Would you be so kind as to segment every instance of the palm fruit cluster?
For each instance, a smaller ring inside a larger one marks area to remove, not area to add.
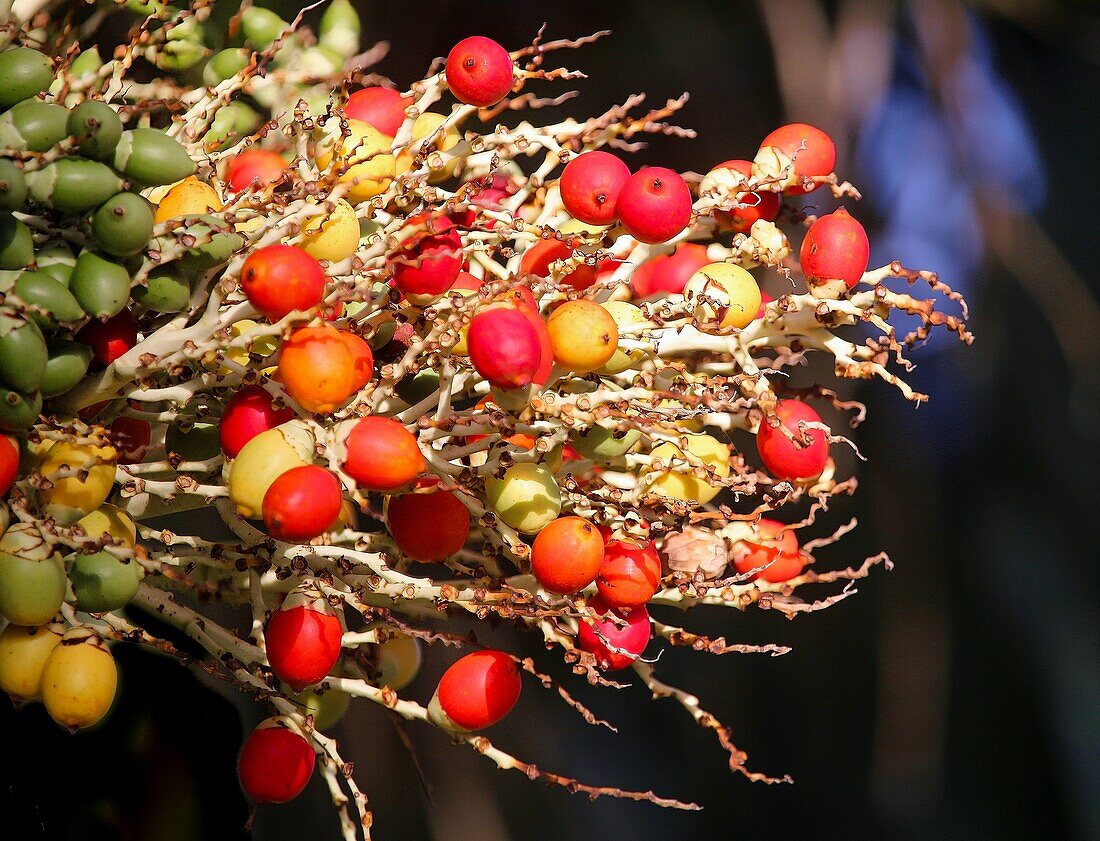
[[[371,814],[331,730],[355,697],[442,730],[498,766],[570,791],[697,809],[685,800],[578,781],[511,756],[480,732],[511,714],[528,682],[553,690],[590,724],[605,724],[530,658],[480,644],[476,628],[503,618],[593,685],[618,686],[625,673],[717,735],[732,770],[754,781],[786,781],[751,769],[726,728],[693,695],[659,680],[655,658],[662,647],[685,646],[705,655],[786,653],[786,646],[737,644],[682,628],[676,615],[694,608],[764,608],[792,618],[832,606],[853,593],[851,583],[890,563],[884,552],[842,569],[820,569],[816,553],[851,530],[828,524],[829,507],[856,489],[856,451],[837,423],[862,421],[861,404],[795,370],[822,356],[837,380],[882,380],[916,403],[926,400],[897,373],[935,328],[969,342],[965,302],[933,273],[892,263],[873,269],[866,230],[849,210],[860,194],[835,174],[836,148],[826,132],[799,122],[776,128],[745,158],[711,164],[704,175],[630,163],[646,134],[695,135],[671,122],[687,98],[644,111],[640,95],[589,119],[539,120],[543,108],[567,101],[539,91],[584,77],[552,60],[601,37],[534,42],[513,52],[481,35],[460,40],[423,78],[407,86],[367,73],[386,45],[360,51],[360,23],[348,0],[315,10],[316,30],[251,3],[98,3],[63,12],[60,0],[19,0],[0,21],[0,610],[0,687],[19,703],[41,701],[57,723],[77,731],[107,716],[118,688],[112,646],[135,643],[185,658],[143,623],[150,614],[202,646],[209,670],[254,697],[270,716],[246,738],[238,769],[243,790],[255,805],[293,800],[316,771],[325,776],[346,839],[370,837]],[[107,17],[130,26],[124,41],[109,48],[81,44]],[[424,655],[450,663],[435,687],[417,685]],[[200,510],[223,525],[222,538],[202,537]],[[237,618],[223,625],[204,611],[214,599]],[[816,585],[840,586],[832,595],[803,595]],[[829,197],[845,206],[816,216]],[[921,280],[938,298],[914,296]]]

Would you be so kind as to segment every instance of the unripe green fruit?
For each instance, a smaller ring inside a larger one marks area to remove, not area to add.
[[[46,624],[57,614],[65,595],[67,585],[63,563],[33,524],[17,523],[8,530],[0,540],[0,614],[15,624],[28,626]]]
[[[220,108],[216,113],[209,129],[202,139],[206,145],[212,147],[218,147],[252,133],[258,129],[262,121],[260,115],[246,104],[238,101],[234,101]]]
[[[98,247],[105,252],[114,256],[125,257],[137,254],[145,248],[152,234],[154,223],[154,213],[149,201],[134,193],[123,192],[116,195],[103,204],[94,214],[92,228]]]
[[[34,258],[33,240],[30,231],[24,223],[10,214],[0,214],[0,268],[9,270],[20,269],[30,264]]]
[[[395,390],[399,397],[410,405],[415,405],[439,390],[440,380],[437,372],[430,370],[419,371],[414,377],[406,377],[397,383]]]
[[[0,314],[0,381],[11,388],[24,393],[33,392],[39,388],[45,371],[47,356],[46,342],[37,324],[23,315]]]
[[[344,58],[349,58],[359,52],[361,25],[359,17],[349,0],[333,0],[327,6],[321,18],[318,31],[320,44],[334,51]]]
[[[70,290],[86,314],[101,319],[109,318],[119,313],[129,302],[131,279],[125,267],[92,251],[84,251],[78,258],[70,282]]]
[[[122,134],[122,123],[114,109],[104,102],[95,100],[87,100],[74,107],[67,117],[67,135],[77,139],[80,152],[87,157],[104,160],[112,157]]]
[[[37,247],[35,254],[35,261],[38,271],[44,272],[67,287],[76,259],[68,244],[61,240],[51,240]]]
[[[582,455],[597,462],[606,462],[624,455],[628,452],[637,444],[641,437],[641,433],[637,430],[629,430],[620,436],[610,430],[597,426],[583,434],[575,435],[572,440],[573,447]]]
[[[74,79],[79,79],[97,72],[102,66],[102,61],[96,47],[90,47],[79,54],[72,63],[69,69],[70,76]]]
[[[147,286],[137,285],[131,291],[133,299],[142,306],[155,312],[168,313],[180,312],[188,306],[190,299],[190,286],[187,278],[175,263],[152,271],[147,279]]]
[[[18,47],[0,53],[0,109],[6,109],[47,89],[55,77],[52,63],[48,57],[36,50],[24,47]]]
[[[31,195],[35,202],[49,208],[65,212],[82,213],[97,207],[124,188],[124,182],[111,168],[102,163],[78,157],[67,157],[48,164],[40,170],[27,174],[26,179]]]
[[[514,465],[506,470],[502,479],[491,477],[486,482],[487,499],[490,506],[504,523],[523,533],[535,534],[559,515],[561,507],[560,491],[552,473],[541,465],[529,462]]]
[[[175,71],[187,70],[207,55],[208,51],[203,43],[204,29],[198,19],[192,16],[179,23],[168,32],[165,47],[157,54],[157,66],[164,70]]]
[[[11,211],[21,209],[26,199],[27,189],[25,178],[21,169],[8,159],[0,159],[0,211]]]
[[[259,49],[267,49],[290,25],[273,11],[252,5],[241,13],[241,21],[242,31],[246,39]]]
[[[222,50],[214,54],[203,70],[203,81],[210,86],[215,86],[221,82],[233,77],[247,66],[252,55],[251,51],[236,48]]]
[[[166,435],[165,446],[168,453],[175,453],[189,461],[204,461],[217,455],[220,451],[219,429],[216,425],[208,423],[197,423],[190,429],[184,432],[179,425],[174,424],[169,426]]]
[[[289,696],[294,702],[304,707],[303,713],[312,715],[314,719],[314,727],[322,731],[328,730],[340,721],[349,707],[351,698],[347,693],[337,689],[328,689],[322,694],[308,689],[298,693],[288,690]]]
[[[210,239],[195,246],[176,262],[185,275],[191,276],[204,273],[227,262],[244,244],[244,238],[237,233],[219,232],[213,234]],[[218,223],[211,217],[200,217],[204,224],[189,224],[187,231],[198,239],[208,236]],[[155,249],[160,238],[150,244]],[[175,242],[176,238],[172,237],[169,242]]]
[[[41,329],[48,330],[56,328],[59,323],[74,322],[83,318],[85,314],[76,299],[66,286],[54,276],[44,271],[24,271],[14,285],[13,290],[18,297],[27,303],[32,304],[48,313],[34,312],[29,314]]]
[[[69,113],[63,106],[32,99],[17,104],[0,117],[0,122],[15,130],[13,135],[9,130],[3,134],[9,147],[18,151],[44,152],[68,136],[67,126]]]
[[[114,168],[133,181],[146,186],[154,186],[174,183],[194,173],[196,166],[184,148],[174,139],[160,131],[149,128],[137,128],[123,133],[114,154]]]
[[[141,567],[135,559],[123,560],[102,549],[90,555],[76,555],[69,572],[76,598],[76,605],[80,610],[91,613],[111,612],[124,607],[136,593],[142,577]]]
[[[27,429],[36,422],[42,408],[42,396],[40,392],[26,395],[5,388],[0,385],[0,430],[7,432],[17,432]]]
[[[88,345],[67,339],[55,338],[47,341],[48,357],[40,387],[41,394],[47,398],[65,393],[77,385],[84,377],[94,353]]]

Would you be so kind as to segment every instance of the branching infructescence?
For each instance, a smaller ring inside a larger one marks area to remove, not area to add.
[[[928,399],[905,382],[910,353],[941,327],[969,343],[966,302],[933,274],[894,264],[868,269],[865,231],[845,210],[814,218],[782,200],[826,186],[838,200],[860,198],[834,171],[833,141],[811,125],[786,125],[765,139],[752,161],[726,161],[703,176],[650,167],[634,172],[615,153],[637,149],[646,134],[695,135],[673,123],[687,94],[646,112],[639,94],[591,119],[541,124],[538,111],[574,96],[542,88],[584,78],[558,59],[602,36],[543,42],[508,53],[487,38],[468,38],[404,93],[366,71],[388,45],[360,52],[358,19],[347,0],[328,5],[317,33],[248,4],[231,17],[227,39],[205,26],[215,8],[204,1],[186,10],[135,2],[57,16],[58,3],[17,2],[0,15],[0,259],[5,293],[0,312],[0,476],[7,492],[0,552],[0,611],[7,620],[0,686],[22,699],[42,698],[54,719],[75,730],[102,717],[114,693],[114,671],[105,642],[151,646],[186,661],[178,647],[141,626],[144,614],[157,615],[208,652],[199,666],[256,697],[274,715],[250,736],[241,763],[242,785],[257,804],[295,796],[318,757],[346,839],[370,837],[368,804],[327,730],[349,697],[368,699],[404,719],[443,728],[498,765],[573,791],[697,809],[678,799],[579,782],[513,757],[474,732],[504,716],[532,677],[590,724],[615,728],[527,657],[495,651],[444,623],[508,619],[595,686],[619,686],[628,665],[656,698],[673,698],[730,753],[730,768],[754,781],[790,782],[753,771],[725,727],[695,697],[656,678],[658,642],[713,654],[786,654],[787,646],[734,644],[647,612],[707,605],[813,613],[854,594],[853,583],[890,562],[884,552],[846,570],[817,569],[813,552],[842,540],[856,521],[822,534],[817,516],[857,486],[833,457],[857,446],[812,407],[829,407],[854,428],[866,411],[824,385],[791,386],[790,370],[823,353],[839,379],[882,379],[916,404]],[[427,705],[406,697],[426,642],[464,650]],[[109,13],[133,15],[132,33],[107,62],[74,40]],[[98,688],[75,707],[57,700],[65,684],[54,649]],[[165,527],[156,518],[209,508],[228,537],[189,535],[186,516]],[[309,771],[283,780],[263,757],[301,752]],[[239,609],[237,626],[225,627],[201,612],[210,598]],[[774,270],[788,286],[777,299],[761,295],[759,277]],[[924,279],[952,312],[908,293]],[[777,219],[805,229],[798,258]],[[894,314],[917,326],[899,334]],[[134,70],[139,57],[161,73]]]

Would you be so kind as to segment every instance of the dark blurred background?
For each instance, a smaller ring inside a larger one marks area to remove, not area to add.
[[[654,103],[691,91],[679,122],[700,131],[696,141],[658,137],[636,160],[701,172],[728,158],[751,158],[766,132],[794,119],[830,130],[842,152],[838,170],[864,191],[856,211],[871,233],[874,266],[894,258],[934,270],[971,300],[976,343],[968,350],[947,336],[917,351],[910,381],[933,399],[919,410],[879,381],[843,389],[870,406],[869,420],[854,434],[869,462],[856,464],[861,491],[834,506],[821,531],[858,515],[860,530],[822,554],[821,566],[844,566],[885,547],[897,566],[860,584],[857,595],[826,611],[788,622],[777,613],[698,609],[686,618],[689,627],[741,642],[778,642],[795,649],[781,658],[667,651],[657,665],[661,678],[697,693],[703,705],[729,724],[754,769],[794,776],[794,786],[762,786],[728,773],[724,751],[672,701],[650,702],[644,690],[577,690],[577,695],[620,727],[618,735],[584,725],[551,694],[529,683],[516,713],[492,731],[493,740],[520,757],[591,782],[655,790],[703,804],[701,813],[680,813],[605,799],[592,803],[506,773],[427,727],[407,728],[428,790],[388,713],[362,701],[335,730],[375,811],[377,839],[707,839],[733,836],[832,839],[1100,839],[1100,574],[1088,530],[1097,471],[1100,312],[1094,263],[1099,210],[1091,203],[1100,168],[1095,139],[1100,123],[1100,19],[1091,0],[921,0],[761,0],[754,2],[396,2],[363,0],[364,46],[385,38],[392,48],[378,69],[404,87],[462,36],[484,33],[515,49],[547,22],[549,39],[611,29],[614,35],[564,59],[590,76],[566,111],[585,116],[643,90]],[[233,772],[242,732],[265,715],[252,701],[212,687],[153,654],[116,649],[124,672],[120,705],[102,729],[71,740],[35,708],[18,714],[0,703],[7,783],[0,793],[4,838],[237,839],[247,814]],[[302,799],[260,812],[257,839],[338,838],[337,824],[319,777]],[[433,651],[410,696],[426,702],[453,651]],[[553,672],[555,658],[504,629],[502,637]],[[832,209],[832,200],[815,193],[806,202],[815,213]]]

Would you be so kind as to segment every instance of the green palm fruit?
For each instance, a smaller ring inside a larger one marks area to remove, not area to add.
[[[183,71],[192,67],[208,54],[208,49],[203,45],[204,31],[202,25],[195,17],[189,17],[169,30],[164,47],[158,52],[156,62],[159,68],[170,71]]]
[[[93,251],[83,251],[78,258],[70,282],[70,288],[73,295],[87,314],[102,320],[114,316],[124,309],[130,298],[131,277],[125,267]]]
[[[115,152],[114,168],[141,185],[152,186],[174,183],[194,173],[196,166],[182,145],[161,131],[149,128],[138,128],[124,132]]]
[[[36,50],[24,47],[18,47],[0,53],[0,108],[6,109],[47,89],[55,77],[52,63],[48,57]]]
[[[234,76],[248,65],[252,55],[252,51],[236,48],[222,49],[214,55],[204,68],[203,73],[203,81],[210,86],[215,86],[221,82]]]
[[[234,101],[220,108],[216,113],[209,129],[204,136],[203,141],[208,147],[217,148],[228,142],[232,143],[242,137],[253,133],[258,129],[262,121],[260,115],[246,104],[238,101]]]
[[[42,405],[42,396],[40,392],[25,395],[0,386],[0,430],[8,432],[17,432],[27,429],[36,422],[41,411]]]
[[[425,370],[417,373],[414,377],[406,377],[397,383],[395,390],[399,397],[411,406],[416,404],[438,391],[440,383],[440,379],[438,373],[432,370]]]
[[[40,388],[42,395],[47,398],[53,397],[65,393],[77,385],[84,377],[92,358],[93,352],[89,346],[72,340],[59,338],[47,340],[48,357]]]
[[[51,163],[39,170],[25,175],[33,201],[46,207],[65,212],[82,213],[97,207],[124,188],[125,184],[111,168],[102,163],[78,157],[66,157]]]
[[[149,201],[134,193],[122,192],[107,200],[93,215],[92,230],[99,249],[114,256],[125,257],[137,254],[144,250],[148,243],[154,227],[154,214]]]
[[[219,429],[217,425],[208,423],[196,423],[189,429],[185,431],[177,424],[170,425],[166,433],[165,446],[168,453],[174,453],[190,461],[203,461],[213,457],[220,451]]]
[[[115,611],[125,606],[137,592],[142,576],[140,564],[134,559],[123,560],[106,551],[102,550],[89,555],[76,555],[72,563],[70,575],[78,609],[92,613]]]
[[[24,223],[9,213],[0,215],[0,269],[19,269],[31,264],[34,258],[33,240],[30,231]]]
[[[52,240],[41,245],[36,249],[35,262],[38,270],[46,273],[53,277],[61,283],[67,286],[76,258],[66,243],[60,240]]]
[[[29,393],[39,389],[44,375],[48,353],[45,340],[37,324],[25,316],[11,312],[0,313],[0,382],[20,392]]]
[[[25,178],[21,169],[8,159],[0,159],[0,211],[11,211],[21,209],[26,199],[27,189]]]
[[[69,71],[70,76],[74,79],[79,79],[97,72],[102,66],[102,61],[99,55],[97,48],[91,47],[81,52],[74,60],[70,66]]]
[[[78,139],[78,144],[81,154],[94,159],[106,160],[112,157],[122,134],[122,123],[114,109],[104,102],[95,100],[87,100],[74,107],[67,117],[67,135]]]
[[[241,13],[241,28],[246,39],[259,49],[267,49],[283,32],[289,28],[289,24],[273,11],[252,5]]]
[[[190,286],[186,276],[178,265],[170,264],[153,270],[147,280],[147,285],[136,285],[132,291],[133,299],[145,308],[156,312],[167,313],[179,312],[187,308],[190,300]]]
[[[573,447],[582,455],[597,462],[606,462],[624,455],[640,441],[641,433],[637,430],[629,430],[624,434],[620,434],[599,426],[596,426],[583,435],[576,435],[572,440]]]
[[[5,145],[16,151],[44,152],[63,140],[68,134],[67,126],[69,111],[62,106],[33,99],[29,99],[15,105],[0,117],[0,123],[5,127],[0,134],[5,140]]]
[[[359,53],[361,26],[359,18],[350,0],[333,0],[328,5],[320,20],[319,29],[319,41],[322,46],[335,50],[344,60]]]
[[[13,290],[21,300],[46,312],[29,312],[32,319],[44,330],[56,329],[59,323],[69,323],[81,320],[85,314],[79,303],[64,283],[52,275],[44,271],[24,271],[14,283]]]

